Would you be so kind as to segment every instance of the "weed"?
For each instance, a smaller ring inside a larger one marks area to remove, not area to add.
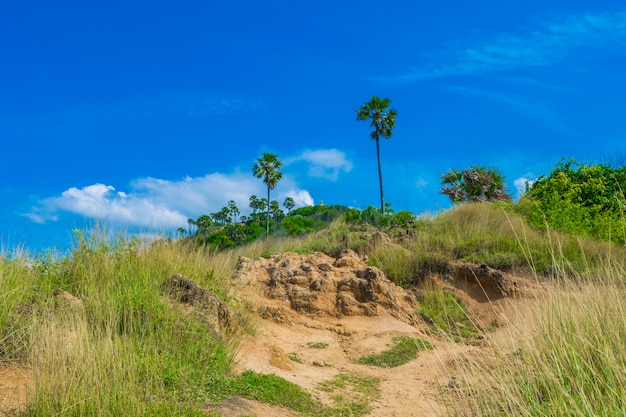
[[[316,349],[324,349],[328,347],[329,346],[328,343],[320,342],[308,342],[307,345],[309,348]]]
[[[406,336],[400,336],[393,339],[394,344],[389,350],[359,358],[355,363],[391,368],[399,366],[409,362],[415,359],[420,351],[434,348],[430,342]]]

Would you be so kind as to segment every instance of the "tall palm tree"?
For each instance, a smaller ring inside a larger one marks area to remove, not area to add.
[[[374,129],[369,136],[376,141],[376,145],[378,168],[380,190],[381,212],[384,216],[384,197],[382,173],[380,158],[380,151],[379,140],[381,136],[388,139],[392,136],[397,114],[396,110],[388,108],[392,100],[386,98],[382,99],[376,96],[372,96],[372,98],[361,107],[356,110],[357,114],[357,121],[371,120],[370,126]]]
[[[275,188],[277,184],[282,178],[282,174],[280,171],[282,164],[278,159],[277,155],[269,153],[263,153],[261,157],[257,159],[256,163],[253,167],[253,172],[256,177],[262,179],[267,186],[267,202],[266,225],[266,237],[269,236],[270,199],[270,190]]]

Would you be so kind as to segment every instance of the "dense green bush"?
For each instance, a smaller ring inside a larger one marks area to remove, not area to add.
[[[570,233],[622,243],[626,242],[626,232],[624,218],[625,199],[623,191],[626,186],[626,167],[617,168],[604,164],[589,165],[570,160],[558,163],[550,175],[541,177],[535,181],[518,203],[517,208],[528,220],[533,225],[542,228],[546,226]]]

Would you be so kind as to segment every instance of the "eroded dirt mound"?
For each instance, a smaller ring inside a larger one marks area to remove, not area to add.
[[[458,390],[455,375],[455,358],[462,353],[473,352],[479,356],[485,340],[455,342],[432,331],[417,315],[420,306],[418,289],[405,290],[390,282],[382,271],[368,264],[366,259],[349,249],[334,257],[321,253],[306,255],[285,252],[266,259],[240,258],[238,269],[232,280],[233,294],[261,316],[256,336],[244,335],[236,360],[236,369],[241,372],[248,369],[267,374],[275,374],[301,386],[322,402],[329,402],[327,395],[319,389],[319,384],[344,373],[372,376],[380,379],[380,398],[372,402],[369,416],[383,417],[402,416],[442,416],[446,414],[441,390]],[[501,315],[528,287],[527,280],[478,264],[458,263],[444,276],[430,276],[435,288],[444,288],[455,293],[470,310],[475,323],[482,328],[491,325],[495,329],[505,322]],[[372,367],[356,363],[358,358],[389,349],[399,335],[422,339],[432,343],[434,350],[421,352],[417,359],[394,369]],[[239,407],[236,402],[216,405],[223,415],[243,416],[252,413],[258,415],[296,415],[284,409],[268,411],[265,405],[248,402],[245,407]]]
[[[320,252],[309,255],[301,255],[291,252],[284,253],[267,259],[261,258],[254,260],[244,257],[240,258],[238,271],[232,280],[238,294],[247,294],[247,301],[259,311],[264,318],[272,318],[276,321],[287,321],[294,318],[292,312],[309,317],[378,316],[388,314],[407,323],[414,323],[417,319],[415,312],[417,305],[417,298],[414,293],[405,291],[387,279],[384,273],[376,267],[366,265],[367,261],[351,250],[344,250],[336,259]]]

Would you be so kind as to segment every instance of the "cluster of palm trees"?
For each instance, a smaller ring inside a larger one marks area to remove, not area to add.
[[[441,193],[449,196],[452,202],[456,204],[464,202],[479,201],[510,201],[511,197],[505,190],[505,178],[497,168],[482,166],[474,166],[464,170],[452,169],[442,175],[441,180],[442,186]],[[389,205],[385,203],[380,151],[380,138],[390,139],[396,124],[397,110],[388,108],[392,101],[388,98],[381,98],[373,95],[370,100],[356,110],[358,121],[370,121],[371,132],[370,136],[376,143],[380,197],[380,213],[384,216]],[[270,217],[277,219],[284,215],[280,209],[278,202],[271,200],[271,192],[277,185],[282,178],[281,166],[283,165],[276,154],[265,152],[257,159],[252,169],[254,176],[263,180],[267,188],[267,198],[259,199],[256,195],[250,198],[251,217],[257,217],[265,212],[266,236],[270,234]],[[236,222],[241,213],[232,199],[220,212],[200,216],[197,220],[189,219],[189,234],[192,234],[192,226],[197,226],[198,230],[208,230],[213,224],[224,225]],[[289,213],[295,206],[294,198],[288,197],[283,204]],[[240,221],[246,221],[245,216],[241,216]]]

